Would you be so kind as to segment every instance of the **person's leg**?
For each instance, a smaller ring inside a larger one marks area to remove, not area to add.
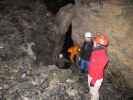
[[[101,80],[97,80],[94,86],[95,87],[90,87],[91,100],[99,100],[99,90],[101,86],[103,79],[99,79]]]
[[[81,72],[85,72],[84,71],[85,62],[84,59],[81,58],[80,67]]]
[[[83,58],[83,63],[82,72],[85,73],[86,71],[86,62]]]
[[[83,68],[84,72],[87,72],[88,70],[88,66],[89,62],[86,60],[84,60],[84,64]]]
[[[80,58],[79,64],[80,62],[79,66],[80,64],[80,71],[82,69],[83,63],[82,58]]]
[[[83,59],[81,59],[80,65],[81,67],[80,68],[81,72],[85,73],[86,71],[87,73],[88,67],[88,61]]]
[[[87,71],[89,71],[89,63],[91,62],[87,61]]]
[[[84,71],[87,72],[88,70],[88,66],[89,62],[86,60],[84,60],[85,65],[84,66]]]

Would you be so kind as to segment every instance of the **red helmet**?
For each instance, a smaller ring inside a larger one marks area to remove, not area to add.
[[[102,44],[100,45],[107,46],[109,44],[109,40],[107,36],[108,35],[101,34],[99,35],[97,35],[95,40],[97,44]]]

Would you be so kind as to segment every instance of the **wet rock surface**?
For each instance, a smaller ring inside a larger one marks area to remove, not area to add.
[[[19,63],[21,62],[14,64],[11,66],[10,64],[10,68],[7,64],[4,64],[0,66],[1,69],[0,74],[0,98],[3,100],[26,100],[49,100],[81,100],[82,94],[84,98],[87,97],[83,100],[88,100],[89,95],[87,92],[86,97],[84,93],[89,89],[84,89],[83,90],[84,86],[80,85],[79,78],[77,73],[74,74],[71,69],[65,70],[58,69],[55,65],[43,66],[23,66],[23,65]]]
[[[86,74],[84,74],[80,73],[78,67],[74,65],[69,69],[58,69],[58,67],[54,65],[42,66],[44,65],[38,66],[33,65],[28,61],[24,66],[20,59],[15,63],[9,65],[7,64],[1,64],[0,67],[0,99],[3,100],[88,100],[90,99],[89,90],[87,84],[87,78]],[[111,81],[107,78],[106,78],[100,90],[100,96],[101,100],[130,100],[132,99],[128,99],[132,97],[131,93],[133,93],[129,90],[124,90],[121,88],[116,88],[112,85]]]
[[[15,6],[11,5],[12,4],[8,5],[0,4],[3,5],[3,9],[0,14],[0,60],[3,61],[9,61],[17,59],[22,56],[29,55],[34,59],[32,60],[36,60],[36,63],[40,63],[41,62],[48,65],[49,64],[53,64],[55,58],[52,56],[55,55],[54,49],[59,46],[57,45],[59,44],[58,40],[60,40],[60,36],[55,22],[55,18],[47,9],[45,5],[46,4],[41,4],[40,2],[36,1],[35,3],[31,2],[30,4],[28,3],[26,7],[20,6],[19,4]],[[57,37],[56,39],[54,38]]]
[[[89,32],[97,33],[95,32],[102,33],[107,33],[110,39],[109,52],[110,59],[110,63],[108,69],[110,72],[112,82],[113,80],[113,85],[120,88],[124,87],[127,88],[133,88],[133,81],[132,73],[133,75],[132,65],[133,67],[132,59],[133,51],[132,53],[133,42],[132,40],[133,36],[132,37],[133,32],[132,29],[133,19],[132,15],[133,17],[132,10],[133,12],[132,6],[128,5],[126,1],[125,0],[121,0],[115,1],[117,0],[112,0],[108,1],[108,0],[103,1],[103,5],[102,6],[98,6],[97,3],[93,2],[90,3],[85,0],[77,0],[76,6],[75,4],[72,12],[68,12],[70,13],[74,13],[73,18],[74,19],[69,18],[70,21],[72,21],[72,37],[75,44],[79,44],[82,45],[83,41],[83,33],[90,31]],[[65,18],[68,20],[65,15],[64,19]],[[66,13],[68,13],[67,10]],[[77,2],[80,1],[82,2]],[[65,14],[65,9],[64,12]]]
[[[87,78],[85,74],[81,74],[77,66],[72,65],[70,69],[58,69],[58,67],[54,65],[55,59],[56,54],[58,54],[62,47],[63,42],[62,41],[65,33],[72,20],[73,34],[73,40],[78,42],[82,42],[82,36],[85,31],[99,32],[106,32],[111,34],[110,37],[111,45],[110,43],[109,53],[111,60],[108,69],[106,73],[106,77],[100,91],[100,100],[133,100],[133,91],[131,87],[133,83],[132,70],[132,33],[132,8],[129,8],[122,5],[115,5],[105,4],[102,9],[97,8],[96,4],[92,3],[89,7],[87,6],[79,6],[73,7],[73,5],[69,5],[63,9],[60,10],[59,15],[56,16],[51,13],[47,10],[46,6],[37,2],[35,3],[31,2],[26,5],[28,6],[22,4],[21,7],[8,5],[4,4],[0,2],[0,6],[1,10],[0,15],[0,100],[89,100],[90,96],[89,91],[87,84]],[[55,18],[60,18],[62,22],[57,22],[60,20],[55,20]],[[65,19],[61,18],[65,15]],[[108,22],[105,24],[102,22]],[[81,39],[78,37],[81,36]],[[68,12],[66,13],[62,11]],[[123,40],[125,41],[123,44]]]

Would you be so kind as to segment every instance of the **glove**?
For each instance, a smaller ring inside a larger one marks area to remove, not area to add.
[[[59,56],[60,59],[63,58],[63,54],[60,53]]]
[[[78,57],[78,61],[82,60],[80,59],[82,58]]]
[[[94,87],[94,85],[91,81],[90,86],[93,87]]]
[[[95,81],[93,80],[91,80],[90,85],[92,87],[94,87],[95,83]]]

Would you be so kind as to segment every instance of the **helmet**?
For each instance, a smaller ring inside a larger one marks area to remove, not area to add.
[[[92,37],[92,33],[90,32],[86,32],[84,35],[85,38],[88,38]]]
[[[107,46],[109,43],[108,37],[106,35],[100,34],[102,35],[97,35],[95,41],[97,44],[100,44],[104,46]]]

